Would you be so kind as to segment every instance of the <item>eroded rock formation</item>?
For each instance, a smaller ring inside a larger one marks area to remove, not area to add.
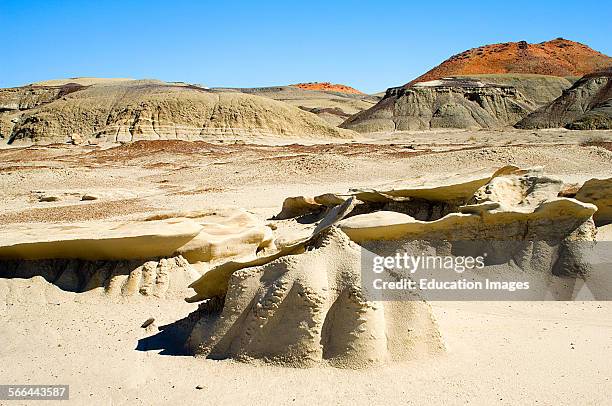
[[[360,249],[345,234],[334,228],[320,235],[305,253],[281,257],[264,265],[238,270],[231,275],[222,312],[203,313],[192,329],[188,343],[194,354],[216,358],[261,359],[286,365],[301,366],[315,365],[324,360],[334,366],[356,368],[391,361],[405,360],[435,354],[445,349],[428,304],[418,300],[408,300],[400,302],[372,302],[365,297],[360,287]]]
[[[555,100],[535,111],[515,125],[519,128],[546,128],[565,127],[570,129],[585,130],[612,129],[612,69],[587,75],[582,78]]]
[[[213,269],[191,285],[197,294],[189,301],[203,301],[200,310],[193,314],[191,333],[187,345],[195,354],[217,358],[262,359],[292,365],[309,365],[324,361],[340,366],[359,367],[397,359],[404,359],[442,351],[444,346],[428,307],[420,301],[410,300],[411,293],[381,302],[363,287],[363,251],[392,256],[399,249],[417,249],[440,255],[489,254],[486,267],[478,273],[467,273],[471,278],[519,276],[532,282],[537,300],[548,298],[568,299],[580,294],[582,285],[575,281],[601,278],[609,284],[609,277],[598,268],[595,272],[582,251],[595,241],[596,229],[592,217],[598,207],[570,198],[558,197],[564,182],[543,174],[541,169],[521,170],[515,167],[505,167],[491,174],[475,174],[461,181],[446,179],[434,183],[377,190],[361,190],[287,199],[278,218],[306,220],[318,216],[322,219],[311,235],[279,248],[277,253],[248,262],[232,262]]]
[[[487,83],[472,79],[443,79],[434,81],[419,83],[410,87],[389,88],[383,99],[375,106],[351,117],[340,126],[360,132],[399,131],[418,130],[438,128],[498,128],[514,124],[534,109],[535,105],[513,87]]]
[[[199,273],[181,255],[176,257],[142,260],[93,260],[71,259],[21,260],[6,260],[0,261],[0,278],[25,278],[42,277],[50,283],[65,291],[78,293],[97,292],[114,297],[125,297],[140,296],[162,298],[179,298],[185,295],[188,284],[199,277]]]
[[[109,295],[130,296],[137,294],[160,297],[185,295],[189,284],[195,280],[212,265],[233,260],[250,260],[274,248],[272,230],[251,214],[241,210],[211,215],[207,212],[170,213],[162,214],[143,220],[120,223],[104,221],[63,224],[20,224],[2,227],[3,237],[0,241],[0,278],[27,278],[39,276],[65,290],[76,292],[84,292],[99,288]]]
[[[81,292],[99,289],[109,295],[171,297],[184,294],[187,284],[195,293],[186,300],[199,303],[197,310],[174,324],[186,347],[192,354],[214,358],[259,359],[284,365],[305,366],[328,364],[340,367],[355,368],[434,355],[445,351],[445,342],[426,300],[548,300],[590,299],[610,295],[610,263],[594,258],[589,251],[601,237],[593,217],[599,207],[606,208],[607,200],[592,190],[603,190],[596,180],[587,182],[575,195],[588,202],[569,197],[563,180],[543,174],[542,168],[522,169],[510,165],[493,172],[483,172],[418,183],[395,183],[374,189],[356,189],[345,192],[287,199],[278,218],[268,227],[246,212],[238,212],[216,220],[203,213],[165,213],[134,223],[97,230],[96,238],[86,238],[98,224],[88,230],[60,225],[43,237],[25,233],[1,244],[0,276],[6,278],[28,278],[39,276],[66,290]],[[384,297],[369,284],[367,262],[373,255],[390,256],[402,251],[449,257],[486,255],[482,268],[465,270],[462,276],[472,281],[519,279],[531,283],[531,290],[504,296],[495,290],[490,296],[435,296],[423,289],[395,291],[392,297]],[[281,238],[283,228],[292,230],[294,238]]]
[[[575,198],[581,201],[594,204],[598,207],[598,211],[594,214],[594,219],[597,225],[601,226],[612,223],[612,178],[606,179],[591,179],[585,182],[575,195]]]

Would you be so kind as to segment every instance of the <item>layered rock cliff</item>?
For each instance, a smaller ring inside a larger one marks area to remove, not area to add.
[[[461,79],[453,78],[427,82],[408,87],[389,88],[383,99],[375,106],[351,117],[340,126],[360,132],[420,130],[438,128],[496,128],[512,125],[524,117],[536,107],[534,103],[526,98],[515,87],[488,83],[473,79]]]

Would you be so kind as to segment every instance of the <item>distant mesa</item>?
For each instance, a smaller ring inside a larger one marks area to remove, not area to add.
[[[352,94],[365,94],[358,90],[346,85],[340,84],[333,84],[329,82],[310,82],[308,83],[301,83],[290,85],[291,86],[296,87],[307,90],[329,91]]]
[[[406,86],[456,75],[521,73],[526,74],[538,74],[563,77],[571,76],[580,77],[586,74],[612,66],[612,58],[590,48],[583,44],[561,38],[534,44],[530,44],[524,41],[503,43],[482,46],[468,50],[453,56],[434,68],[410,82]]]

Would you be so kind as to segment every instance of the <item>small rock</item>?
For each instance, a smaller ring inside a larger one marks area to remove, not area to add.
[[[152,324],[154,323],[155,319],[153,318],[148,318],[141,326],[141,328],[146,328]]]
[[[74,145],[78,145],[83,143],[83,139],[80,135],[75,133],[75,134],[70,135],[70,143]]]
[[[60,197],[56,195],[44,195],[39,197],[39,201],[42,202],[52,202],[59,201],[60,199]]]
[[[200,385],[197,385],[195,388],[198,390],[204,389],[204,387]]]
[[[81,201],[85,201],[98,200],[99,198],[98,196],[91,194],[85,194],[81,197]]]

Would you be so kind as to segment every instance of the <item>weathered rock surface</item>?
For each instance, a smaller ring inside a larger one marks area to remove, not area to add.
[[[177,298],[184,297],[188,284],[199,277],[199,273],[181,256],[165,258],[142,260],[93,260],[71,259],[24,260],[9,260],[0,261],[0,278],[33,278],[40,277],[63,290],[78,293],[97,292],[116,297],[145,296],[161,298]]]
[[[197,223],[189,219],[171,219],[145,222],[129,222],[121,224],[105,222],[92,222],[76,224],[33,224],[28,227],[20,224],[3,228],[3,236],[0,246],[0,259],[78,259],[97,260],[142,259],[169,256],[200,233],[202,227]]]
[[[169,281],[174,279],[172,292],[180,292],[184,296],[188,285],[199,277],[201,272],[212,266],[232,260],[250,261],[275,249],[272,230],[251,214],[241,210],[231,210],[227,212],[211,214],[207,212],[169,213],[156,215],[146,220],[121,223],[102,221],[71,224],[20,224],[2,227],[2,237],[0,241],[0,277],[25,278],[40,276],[63,289],[75,292],[84,292],[100,287],[107,293],[129,296],[138,293],[148,296],[165,296],[169,289]]]
[[[351,117],[340,126],[360,132],[397,131],[420,130],[438,128],[497,128],[512,125],[524,117],[535,108],[534,103],[526,98],[513,87],[491,84],[471,79],[444,79],[421,83],[411,87],[389,88],[384,98],[375,106]]]
[[[593,179],[586,181],[576,194],[575,198],[580,201],[594,204],[598,207],[598,211],[594,214],[594,220],[598,226],[612,223],[612,178],[606,179]]]
[[[453,77],[476,80],[499,85],[514,87],[526,98],[534,103],[538,107],[542,106],[552,101],[561,95],[563,91],[571,87],[578,78],[533,74],[525,74],[516,73],[512,74],[481,74],[453,76]]]
[[[121,223],[105,221],[76,223],[59,223],[45,224],[33,223],[26,225],[20,224],[10,225],[2,228],[3,236],[0,240],[0,259],[15,259],[20,260],[51,259],[115,260],[166,257],[180,254],[192,263],[223,261],[235,258],[248,259],[255,257],[258,252],[274,248],[272,231],[253,215],[241,210],[235,210],[227,213],[211,215],[207,213],[193,212],[156,215],[143,221],[132,221]]]
[[[135,80],[93,84],[57,98],[49,96],[49,102],[37,104],[11,120],[13,124],[9,134],[4,134],[10,143],[22,140],[41,142],[64,142],[76,135],[82,140],[95,138],[116,142],[152,139],[179,139],[192,140],[208,136],[252,136],[257,135],[323,137],[351,137],[351,132],[338,129],[309,113],[290,105],[265,98],[233,92],[229,93],[215,92],[194,86],[147,80]],[[3,133],[8,131],[8,124],[3,120]]]
[[[543,175],[541,167],[523,171],[515,167],[505,167],[493,173],[474,175],[466,179],[377,190],[354,190],[342,194],[330,193],[314,197],[288,198],[283,207],[281,218],[319,216],[322,220],[311,236],[280,248],[277,253],[248,262],[232,262],[213,269],[191,285],[197,294],[188,301],[202,301],[200,309],[190,315],[190,336],[186,345],[196,354],[216,358],[261,359],[284,364],[306,366],[325,361],[341,367],[357,367],[443,352],[444,346],[428,306],[409,297],[423,292],[401,293],[392,300],[378,301],[363,285],[363,251],[386,255],[408,248],[433,255],[489,255],[482,271],[464,274],[471,280],[519,277],[532,283],[533,291],[545,298],[569,298],[584,294],[581,283],[575,282],[601,276],[601,272],[594,275],[583,250],[584,245],[594,244],[596,231],[592,218],[597,209],[594,205],[558,196],[564,184],[561,180]]]
[[[22,87],[12,88],[0,89],[0,112],[18,110],[25,110],[34,108],[44,104],[49,103],[71,93],[86,87],[75,83],[68,83],[58,86],[46,86],[30,85]]]
[[[417,300],[377,303],[366,300],[360,288],[360,249],[340,231],[334,229],[322,235],[304,254],[282,257],[263,265],[234,272],[231,277],[222,312],[203,312],[191,331],[188,345],[195,354],[215,358],[260,359],[292,366],[310,366],[325,361],[337,367],[361,368],[366,366],[433,355],[444,351],[444,345],[428,304]]]
[[[612,70],[607,70],[584,76],[555,100],[535,111],[516,124],[517,128],[546,128],[565,127],[570,129],[585,130],[612,129]]]

